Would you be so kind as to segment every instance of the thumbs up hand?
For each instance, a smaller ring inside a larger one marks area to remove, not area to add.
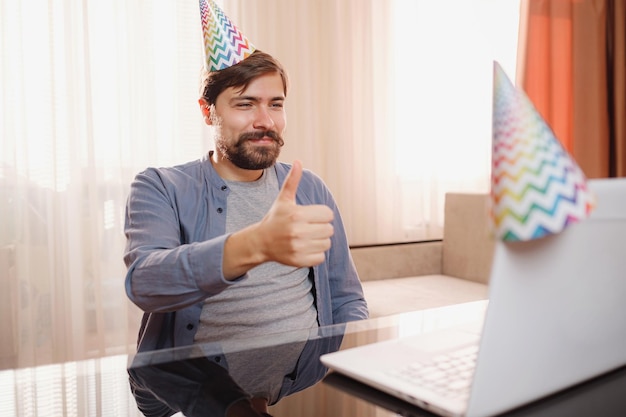
[[[303,169],[300,161],[295,161],[289,173],[286,178],[277,198],[268,212],[259,225],[258,231],[262,244],[262,250],[267,260],[293,266],[302,267],[314,266],[324,261],[324,252],[330,248],[331,244],[330,238],[334,232],[332,224],[333,216],[332,210],[324,205],[313,205],[301,206],[296,204],[296,194],[302,175]]]
[[[302,163],[295,161],[276,199],[268,212],[261,221],[231,234],[225,242],[222,269],[223,277],[228,280],[233,280],[261,263],[272,261],[296,267],[308,267],[318,265],[324,261],[325,253],[331,246],[331,237],[334,232],[332,223],[334,215],[332,210],[324,205],[312,205],[302,206],[296,204],[296,193],[303,173]]]

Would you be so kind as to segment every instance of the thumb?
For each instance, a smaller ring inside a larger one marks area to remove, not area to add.
[[[296,194],[302,174],[303,169],[300,161],[296,160],[293,164],[291,169],[286,177],[281,190],[278,197],[279,199],[284,200],[294,201],[295,203]]]

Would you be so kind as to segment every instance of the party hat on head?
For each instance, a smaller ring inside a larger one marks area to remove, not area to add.
[[[499,64],[494,61],[493,96],[493,124],[492,175],[491,200],[492,204],[491,219],[496,238],[506,241],[525,241],[559,233],[568,226],[586,218],[593,208],[595,199],[588,188],[586,177],[573,158],[569,155],[523,91],[516,89]]]
[[[230,20],[213,0],[200,0],[199,2],[202,26],[205,62],[205,68],[209,71],[216,71],[224,69],[239,63],[253,53],[255,49],[252,44]]]

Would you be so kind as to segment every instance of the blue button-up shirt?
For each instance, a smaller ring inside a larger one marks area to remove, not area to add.
[[[210,155],[199,160],[168,168],[150,168],[137,175],[131,186],[126,210],[125,229],[127,243],[124,259],[128,269],[125,284],[128,297],[145,312],[141,324],[138,342],[138,352],[191,345],[198,326],[204,300],[247,277],[246,274],[231,282],[223,277],[223,254],[225,242],[229,235],[225,233],[228,187],[211,165]],[[312,268],[314,283],[313,289],[319,322],[321,326],[368,318],[367,304],[350,253],[341,217],[332,195],[321,179],[310,171],[304,170],[296,196],[297,204],[324,204],[334,211],[332,246],[326,253],[324,262]],[[290,168],[288,164],[277,162],[274,166],[281,187]]]

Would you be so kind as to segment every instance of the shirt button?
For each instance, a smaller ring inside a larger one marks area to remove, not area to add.
[[[224,185],[222,187],[221,185],[221,190],[224,191],[228,188],[226,187],[228,186]]]
[[[194,325],[190,323],[186,326],[187,330],[192,330],[194,327]]]
[[[215,362],[219,363],[221,361],[221,357],[217,356],[214,358]]]
[[[217,208],[217,212],[220,213],[224,212],[223,211],[223,209],[221,208]]]

